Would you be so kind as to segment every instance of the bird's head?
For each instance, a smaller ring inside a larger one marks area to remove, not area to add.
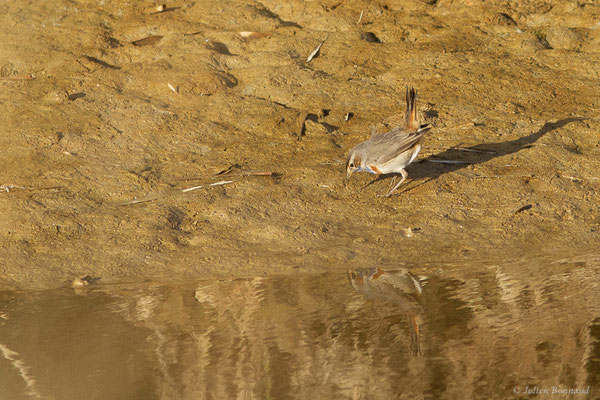
[[[346,163],[346,172],[347,172],[345,180],[346,185],[353,173],[362,169],[365,167],[363,164],[365,160],[365,147],[367,142],[363,142],[352,149],[349,154]]]

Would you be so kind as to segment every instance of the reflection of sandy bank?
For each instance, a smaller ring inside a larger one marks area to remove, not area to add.
[[[21,378],[25,384],[26,388],[25,393],[28,396],[39,398],[42,396],[37,389],[37,384],[35,378],[32,377],[29,372],[29,367],[26,366],[22,360],[20,360],[20,355],[0,343],[0,354],[4,359],[8,360],[17,371]]]
[[[598,263],[584,259],[535,265],[523,263],[470,267],[461,266],[419,270],[420,283],[405,270],[362,269],[349,271],[351,287],[344,272],[271,278],[216,280],[178,285],[149,284],[134,286],[89,285],[84,295],[73,295],[72,289],[31,294],[0,294],[0,335],[3,345],[27,367],[23,376],[7,357],[0,357],[0,371],[4,380],[25,391],[31,381],[39,393],[53,398],[90,398],[99,393],[111,399],[121,394],[134,398],[188,399],[219,398],[423,398],[475,398],[478,393],[490,398],[506,399],[515,385],[578,387],[597,384],[598,303]]]

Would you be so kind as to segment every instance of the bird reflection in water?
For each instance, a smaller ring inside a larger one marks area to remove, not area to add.
[[[415,277],[406,269],[392,270],[384,270],[380,268],[367,268],[363,269],[348,270],[348,275],[350,282],[356,291],[363,295],[366,299],[377,301],[382,301],[398,306],[398,311],[406,314],[409,321],[411,340],[411,355],[416,356],[421,356],[420,335],[420,326],[422,323],[422,314],[423,310],[420,299],[423,290],[419,280]]]

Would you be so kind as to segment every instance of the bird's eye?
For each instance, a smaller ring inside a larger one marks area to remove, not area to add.
[[[349,168],[354,168],[354,164],[352,163],[351,162],[349,166],[351,167]]]

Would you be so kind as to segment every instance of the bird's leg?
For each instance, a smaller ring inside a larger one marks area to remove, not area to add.
[[[408,176],[407,172],[403,169],[402,170],[401,168],[400,173],[402,176],[402,178],[398,184],[390,191],[388,193],[385,197],[390,197],[393,192],[403,183]]]
[[[416,315],[410,315],[413,314],[409,312],[408,315],[410,319],[411,327],[410,331],[411,335],[411,354],[414,356],[422,356],[420,344],[420,332],[419,323],[417,320]]]
[[[388,188],[388,191],[391,190],[391,189],[394,185],[396,181],[397,175],[394,175],[392,178],[391,182]]]

